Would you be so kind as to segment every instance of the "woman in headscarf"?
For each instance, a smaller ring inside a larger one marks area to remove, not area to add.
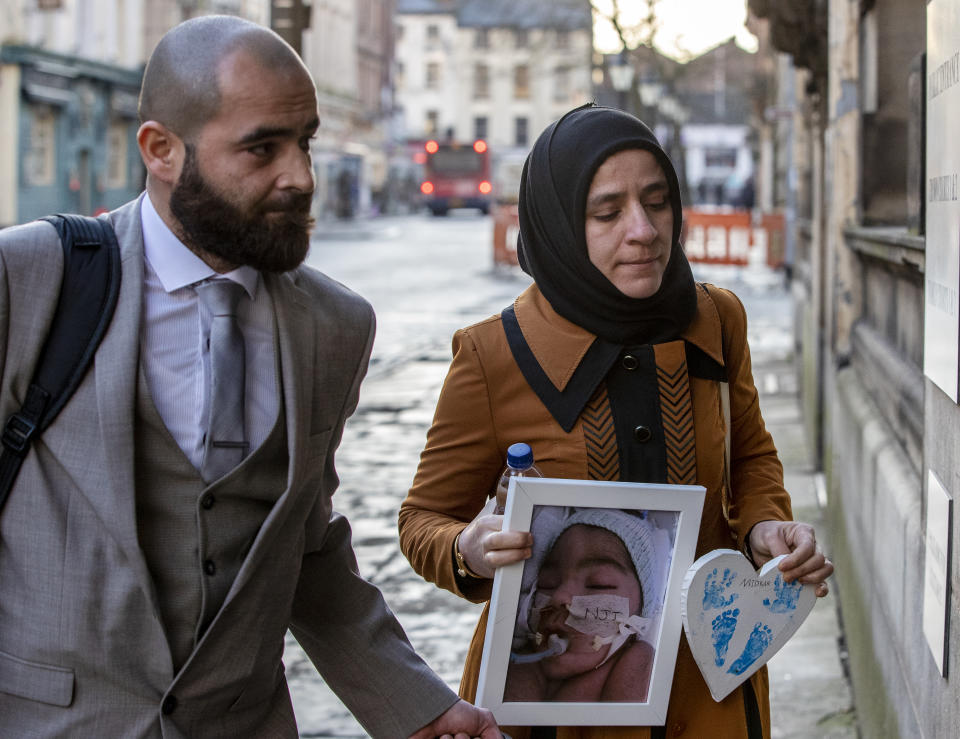
[[[509,445],[522,440],[531,445],[538,469],[547,477],[703,485],[707,489],[695,556],[720,548],[739,548],[758,566],[781,554],[789,554],[780,564],[785,580],[815,584],[821,597],[834,567],[819,550],[811,526],[793,521],[780,460],[762,419],[752,375],[743,304],[729,291],[695,282],[680,243],[682,208],[676,171],[651,131],[632,115],[588,104],[569,112],[540,135],[525,163],[520,189],[519,263],[535,282],[500,314],[454,334],[453,357],[415,480],[399,516],[401,547],[417,573],[474,603],[489,600],[495,568],[530,557],[533,537],[527,532],[501,532],[502,518],[482,511],[495,486]],[[506,728],[513,738],[555,736],[559,739],[663,736],[770,737],[767,671],[763,668],[721,702],[714,702],[682,635],[665,727]],[[488,611],[484,610],[470,646],[461,685],[461,696],[474,699]],[[729,415],[723,410],[728,382]]]

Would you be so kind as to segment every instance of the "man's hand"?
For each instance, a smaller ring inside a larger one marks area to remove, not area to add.
[[[799,581],[803,583],[816,585],[816,597],[824,597],[828,592],[828,587],[825,581],[834,571],[833,565],[820,550],[816,543],[815,531],[811,525],[799,522],[764,521],[754,525],[749,534],[749,543],[756,565],[761,566],[771,559],[783,554],[789,555],[779,563],[779,568],[786,582]]]
[[[464,700],[460,700],[449,709],[428,725],[422,728],[410,737],[410,739],[483,739],[502,739],[502,735],[498,728],[495,718],[489,710],[477,708]]]
[[[459,547],[467,566],[480,577],[493,578],[495,569],[531,557],[533,536],[528,532],[502,532],[503,515],[481,512],[460,534]]]

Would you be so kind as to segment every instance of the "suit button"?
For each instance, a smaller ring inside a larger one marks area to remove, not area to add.
[[[686,724],[682,721],[676,721],[672,727],[672,732],[674,736],[678,736],[684,733],[686,729]]]
[[[214,505],[216,500],[214,494],[208,494],[203,496],[201,500],[201,504],[202,508],[206,510],[210,510]]]
[[[164,715],[170,715],[177,709],[177,699],[172,695],[168,695],[162,700],[161,711]]]
[[[638,358],[631,354],[627,354],[622,357],[621,363],[624,368],[628,370],[636,370],[639,366],[639,362]]]
[[[639,425],[634,430],[634,435],[636,440],[641,443],[647,443],[652,437],[652,433],[650,429],[643,425]]]
[[[209,576],[213,576],[216,572],[216,568],[215,563],[209,559],[204,561],[203,565],[203,569],[205,573]]]

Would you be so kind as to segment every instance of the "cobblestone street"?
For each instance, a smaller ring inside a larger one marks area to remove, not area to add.
[[[348,423],[336,462],[342,483],[333,504],[351,520],[361,574],[380,587],[418,652],[456,690],[463,660],[480,608],[426,583],[414,573],[398,547],[396,521],[398,508],[412,480],[439,390],[450,359],[450,339],[455,329],[501,311],[530,281],[518,271],[493,271],[489,219],[467,216],[433,220],[415,217],[341,227],[334,233],[321,233],[314,243],[309,262],[370,299],[378,313],[378,337],[356,415]],[[755,373],[768,422],[781,451],[800,517],[810,520],[818,515],[813,481],[798,424],[796,384],[790,359],[792,348],[790,297],[777,275],[764,271],[695,271],[699,277],[734,289],[747,306]],[[795,656],[778,663],[786,649],[771,662],[775,737],[831,736],[854,737],[849,693],[837,656],[835,607],[831,597],[819,605],[794,640],[809,630],[816,645],[812,680]],[[289,634],[284,660],[302,737],[363,737],[367,735],[325,684]],[[818,685],[812,703],[793,700],[797,692]],[[810,734],[822,715],[830,722]],[[777,704],[777,696],[784,698],[783,710]]]

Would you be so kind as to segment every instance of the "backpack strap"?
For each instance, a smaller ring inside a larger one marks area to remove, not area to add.
[[[51,223],[59,234],[64,256],[63,276],[56,310],[22,407],[8,419],[2,433],[0,456],[0,509],[4,503],[34,438],[48,427],[80,384],[109,325],[118,299],[121,275],[119,245],[111,224],[104,219],[59,214],[42,219]]]

